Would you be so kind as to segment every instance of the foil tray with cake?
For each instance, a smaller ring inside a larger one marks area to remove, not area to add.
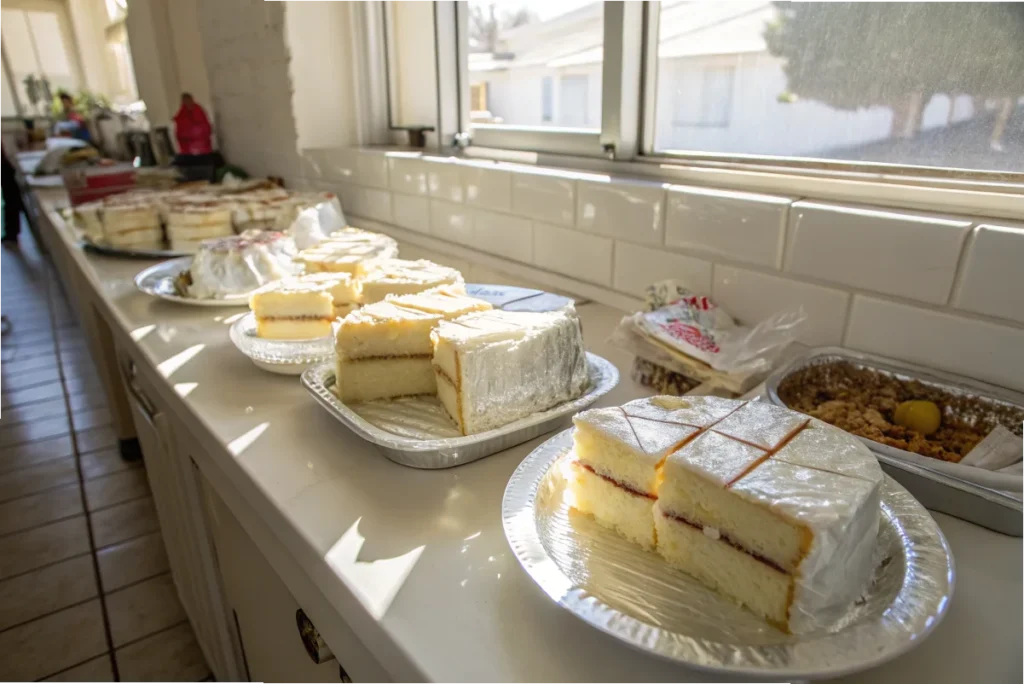
[[[460,273],[455,281],[403,293],[413,286],[396,271],[391,277],[372,277],[364,282],[364,304],[337,322],[335,360],[302,373],[303,384],[330,413],[396,462],[419,468],[443,468],[463,464],[505,449],[566,424],[571,414],[595,401],[617,384],[618,374],[612,363],[584,351],[582,329],[572,301],[550,293],[491,285],[464,285]]]
[[[1024,419],[1024,394],[957,375],[878,356],[829,347],[809,350],[775,372],[765,383],[765,397],[769,402],[804,412],[856,435],[874,452],[888,472],[910,490],[929,507],[1014,536],[1022,536],[1022,482],[1021,438]]]
[[[704,669],[775,678],[834,676],[871,667],[901,654],[923,640],[943,617],[954,586],[953,561],[943,535],[924,508],[901,486],[883,474],[873,454],[855,438],[817,419],[764,402],[704,397],[660,396],[577,413],[573,429],[550,439],[524,460],[507,485],[502,512],[505,533],[515,554],[532,578],[559,604],[587,622],[639,648]]]

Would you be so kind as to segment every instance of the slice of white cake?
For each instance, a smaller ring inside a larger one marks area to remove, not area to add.
[[[388,259],[376,263],[373,270],[366,275],[363,281],[363,292],[364,302],[371,303],[383,300],[389,295],[413,294],[441,286],[450,286],[453,292],[465,293],[463,277],[459,271],[427,260],[412,261],[399,259]]]
[[[465,315],[453,321],[442,321],[435,331],[433,361],[437,378],[437,392],[441,402],[463,434],[471,434],[495,428],[579,396],[586,390],[589,380],[580,324],[574,308],[569,306],[562,310],[542,313],[487,311]]]
[[[431,334],[436,324],[442,319],[440,315],[421,311],[389,302],[378,302],[352,312],[343,319],[337,333],[336,348],[339,355],[349,359],[420,356],[430,358],[433,353]]]
[[[365,358],[350,360],[339,355],[337,360],[336,375],[336,386],[338,395],[343,402],[350,403],[436,393],[436,386],[430,356],[416,356],[385,358]]]
[[[485,301],[465,294],[456,287],[442,286],[411,295],[388,295],[385,300],[406,307],[443,316],[447,321],[466,314],[493,309],[491,304]]]
[[[250,295],[249,305],[256,319],[257,336],[269,339],[288,339],[297,340],[318,338],[332,333],[331,323],[334,319],[334,308],[329,284],[304,281],[295,278],[270,282]]]
[[[574,416],[574,460],[572,464],[573,479],[570,485],[573,496],[573,506],[582,512],[593,515],[597,521],[650,550],[655,547],[654,524],[652,508],[656,500],[658,469],[666,457],[699,432],[698,428],[672,421],[667,412],[648,412],[648,417],[632,417],[621,407],[588,410]]]
[[[343,318],[349,313],[358,308],[361,297],[361,283],[359,279],[347,273],[339,272],[333,273],[326,272],[308,274],[300,276],[299,280],[303,282],[322,284],[326,285],[333,301],[334,314],[335,318]]]

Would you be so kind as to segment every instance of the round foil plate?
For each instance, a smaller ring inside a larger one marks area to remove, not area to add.
[[[311,366],[327,361],[334,356],[334,334],[312,339],[296,340],[263,339],[257,336],[255,315],[250,312],[234,322],[229,330],[230,338],[236,347],[259,367],[269,371],[283,374],[298,375]]]
[[[634,647],[696,669],[774,679],[832,677],[877,666],[905,652],[922,641],[942,620],[952,596],[955,575],[952,556],[942,533],[926,510],[900,485],[887,476],[882,486],[880,526],[875,557],[878,561],[870,588],[837,624],[822,632],[795,636],[782,633],[743,608],[668,565],[659,555],[642,549],[568,506],[565,472],[572,446],[571,429],[559,433],[533,451],[512,475],[504,495],[502,513],[505,535],[524,569],[555,602],[589,624]]]
[[[185,256],[160,263],[143,270],[135,278],[135,284],[138,289],[148,295],[186,305],[212,307],[243,307],[248,306],[249,293],[220,298],[201,299],[180,295],[175,286],[175,279],[184,271],[188,270],[192,262],[192,256]]]
[[[189,252],[166,249],[130,249],[115,247],[110,245],[94,242],[86,238],[82,238],[80,244],[85,251],[105,256],[134,259],[165,259],[175,257],[190,256]]]

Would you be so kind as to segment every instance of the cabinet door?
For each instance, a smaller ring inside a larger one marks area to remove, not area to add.
[[[194,465],[190,457],[179,448],[174,436],[181,431],[167,412],[162,410],[153,399],[156,395],[128,356],[121,354],[120,364],[138,436],[145,460],[147,474],[177,592],[209,665],[219,680],[236,680],[241,678],[244,669],[236,653],[233,625],[229,618],[221,592],[220,578],[201,503]]]
[[[207,483],[203,482],[211,529],[227,598],[234,614],[250,681],[283,682],[345,682],[337,659],[317,665],[306,650],[297,625],[296,615],[300,606],[233,515]]]

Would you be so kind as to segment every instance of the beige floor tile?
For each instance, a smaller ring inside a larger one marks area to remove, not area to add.
[[[14,372],[4,365],[3,384],[5,391],[25,389],[51,383],[60,384],[61,376],[56,366]]]
[[[0,632],[10,627],[62,609],[99,595],[91,556],[86,555],[71,559],[0,582]]]
[[[101,582],[104,593],[110,593],[124,586],[169,570],[169,566],[162,536],[158,531],[150,534],[102,549],[97,552],[97,559],[99,563]]]
[[[94,479],[86,480],[84,484],[88,509],[94,510],[142,497],[149,493],[149,488],[144,468],[138,468]]]
[[[98,599],[53,614],[0,633],[0,674],[0,680],[29,681],[55,673],[104,653],[107,649],[100,604]]]
[[[88,532],[84,515],[58,522],[0,538],[0,580],[49,564],[89,552]]]
[[[111,593],[105,596],[113,643],[116,647],[169,627],[185,619],[186,615],[181,605],[170,573],[169,573]]]
[[[72,416],[72,422],[75,430],[82,430],[111,424],[111,415],[109,409],[104,406],[97,408],[74,412]]]
[[[148,497],[117,505],[92,513],[90,517],[95,545],[98,549],[151,532],[156,532],[160,529],[152,497]]]
[[[58,362],[56,355],[52,354],[44,354],[26,358],[17,358],[13,360],[8,360],[6,354],[3,358],[3,367],[12,372],[22,372],[34,369],[41,369],[55,366]]]
[[[45,679],[44,681],[73,682],[110,682],[114,681],[110,654],[105,654]]]
[[[138,642],[117,650],[115,654],[121,679],[125,681],[198,681],[208,676],[210,672],[190,626],[186,623],[147,638]]]
[[[0,536],[28,529],[83,513],[84,511],[79,485],[75,483],[16,499],[0,504]]]
[[[70,436],[65,436],[32,442],[15,446],[0,449],[0,474],[60,458],[71,456],[73,452]]]
[[[117,437],[112,427],[108,425],[84,430],[76,430],[76,437],[79,453],[85,453],[105,448],[116,447],[118,443]]]
[[[39,465],[20,469],[0,475],[0,502],[24,496],[62,485],[77,483],[78,475],[75,460],[72,456],[45,462]]]
[[[0,417],[0,426],[12,426],[20,423],[56,417],[66,416],[66,406],[63,398],[56,398],[48,401],[35,403],[12,408],[4,408]]]
[[[91,479],[136,468],[143,468],[142,460],[132,461],[126,461],[121,457],[119,448],[115,447],[100,450],[81,455],[79,459],[81,464],[84,479]]]
[[[67,397],[68,404],[72,412],[76,412],[108,406],[105,394],[89,393],[91,394],[72,394]]]
[[[28,388],[8,390],[5,385],[3,394],[0,398],[0,406],[5,410],[10,407],[63,397],[63,386],[59,383],[48,383]]]
[[[50,418],[32,421],[6,426],[0,426],[0,448],[8,447],[24,443],[66,435],[70,432],[70,424],[65,416],[59,415]],[[8,387],[5,382],[4,388]]]

